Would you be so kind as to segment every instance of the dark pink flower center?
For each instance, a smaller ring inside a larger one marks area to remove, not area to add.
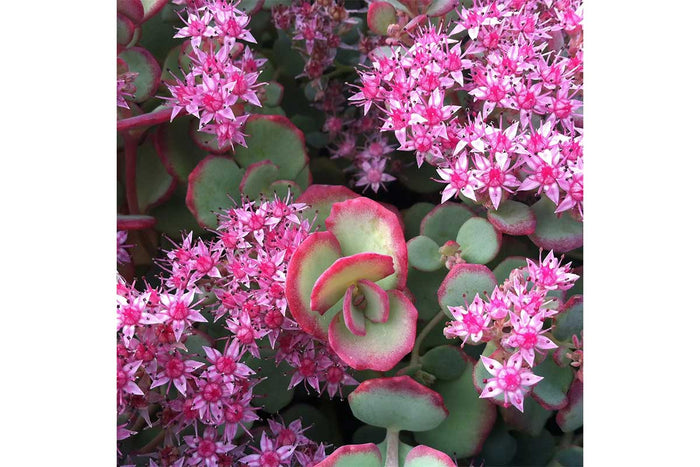
[[[237,423],[241,421],[243,417],[244,413],[243,407],[240,404],[236,403],[225,409],[224,413],[224,417],[227,423]]]
[[[202,439],[199,443],[197,450],[197,452],[201,458],[208,458],[216,454],[216,444],[211,440],[206,439]]]
[[[209,112],[215,113],[223,107],[223,99],[221,95],[217,92],[208,92],[210,93],[205,93],[202,99],[202,103],[205,109]]]
[[[304,358],[301,362],[299,369],[299,373],[303,376],[307,378],[313,376],[316,371],[316,363],[312,360],[308,358]]]
[[[278,467],[280,464],[280,457],[275,451],[269,451],[262,454],[259,461],[260,463],[260,467]]]
[[[502,381],[505,387],[504,389],[507,391],[514,391],[520,387],[521,379],[519,374],[514,370],[507,370],[507,373],[502,377]]]
[[[205,385],[202,392],[202,397],[205,401],[210,402],[215,402],[221,399],[223,392],[221,387],[218,383],[210,382]]]
[[[328,383],[333,384],[337,384],[342,380],[343,376],[343,371],[339,368],[335,366],[332,366],[327,372],[326,379]]]
[[[215,367],[220,373],[225,374],[233,374],[237,367],[237,362],[232,358],[228,356],[223,356],[218,358],[215,363]]]
[[[279,446],[293,445],[296,441],[296,435],[293,430],[288,429],[284,429],[280,431],[277,439]]]
[[[142,315],[142,311],[137,307],[130,306],[123,309],[121,313],[123,324],[126,326],[133,326],[138,324],[140,320]]]
[[[252,328],[245,326],[239,328],[236,334],[237,337],[242,344],[251,344],[254,340],[254,333]]]
[[[165,366],[165,372],[169,379],[175,379],[183,375],[185,369],[185,365],[182,361],[177,358],[173,358],[167,362]]]
[[[184,320],[188,317],[189,313],[189,308],[185,303],[181,302],[177,302],[171,306],[169,310],[169,314],[172,319],[178,321]]]
[[[276,310],[269,310],[266,314],[264,319],[265,323],[269,328],[276,329],[280,327],[284,321],[284,317],[281,313]]]

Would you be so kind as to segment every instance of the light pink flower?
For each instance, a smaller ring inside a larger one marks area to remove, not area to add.
[[[523,412],[524,397],[529,387],[534,385],[544,378],[532,373],[530,369],[522,367],[522,357],[516,353],[509,358],[505,365],[489,357],[481,356],[482,363],[488,372],[495,377],[487,380],[484,389],[479,397],[484,398],[495,397],[503,393],[506,406],[511,404]]]

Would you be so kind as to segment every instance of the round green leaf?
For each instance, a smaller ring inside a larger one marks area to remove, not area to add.
[[[274,107],[280,105],[282,99],[283,93],[283,86],[279,83],[275,81],[271,81],[265,88],[265,96],[263,104],[270,107]]]
[[[545,409],[552,410],[560,409],[567,405],[567,399],[566,395],[574,377],[574,374],[570,366],[561,367],[556,364],[550,354],[542,363],[533,368],[533,373],[544,378],[535,385],[532,390],[532,397],[542,405]]]
[[[457,467],[456,465],[449,456],[442,452],[423,445],[420,445],[413,448],[407,455],[404,467]]]
[[[278,179],[279,172],[279,168],[271,162],[267,160],[250,165],[247,169],[240,184],[240,191],[251,199],[255,199],[261,194],[265,194],[269,192],[271,184]]]
[[[584,465],[583,460],[583,448],[578,446],[572,446],[557,453],[549,467],[579,467]]]
[[[580,336],[583,328],[583,297],[580,295],[575,295],[568,300],[561,311],[556,317],[555,325],[553,330],[553,334],[556,339],[563,341],[570,341],[573,335]]]
[[[543,196],[539,201],[532,206],[536,219],[536,231],[528,237],[538,246],[546,250],[553,250],[557,252],[567,252],[583,246],[583,223],[573,218],[568,211],[559,215],[554,213],[556,207],[552,201]]]
[[[406,240],[420,235],[420,225],[423,219],[423,218],[436,206],[430,203],[420,202],[413,205],[409,208],[401,212],[405,227],[405,236]]]
[[[192,120],[189,131],[191,138],[200,149],[213,154],[223,154],[229,151],[232,147],[230,143],[226,143],[223,147],[219,146],[218,140],[216,135],[211,133],[206,133],[198,130],[198,124],[197,120]]]
[[[455,457],[460,458],[471,456],[479,452],[496,419],[496,407],[484,399],[480,399],[472,383],[473,362],[464,356],[466,367],[461,376],[453,381],[436,381],[432,388],[441,394],[449,412],[449,416],[442,423],[432,430],[414,434],[416,441]]]
[[[437,17],[445,15],[456,8],[459,4],[459,0],[433,0],[429,8],[425,12],[426,15],[430,17]]]
[[[297,202],[308,204],[310,208],[302,213],[309,221],[314,220],[312,230],[317,229],[321,231],[326,231],[325,219],[329,216],[333,204],[350,199],[356,198],[360,196],[345,186],[339,185],[332,185],[312,184],[298,197]]]
[[[342,315],[339,312],[331,322],[328,331],[328,338],[331,347],[345,363],[357,370],[371,369],[378,371],[389,371],[406,355],[410,352],[413,347],[415,340],[417,312],[406,296],[397,290],[388,290],[390,308],[388,321],[381,323],[375,323],[369,319],[365,320],[365,335],[359,336],[352,333],[347,327]],[[363,419],[367,423],[371,423]]]
[[[467,367],[467,361],[463,358],[463,354],[459,348],[449,345],[443,345],[432,349],[421,357],[422,368],[433,375],[440,380],[451,381],[456,379],[461,376]]]
[[[429,430],[439,425],[447,417],[448,412],[444,405],[442,396],[407,376],[371,379],[363,382],[349,395],[348,399],[350,407],[355,417],[370,425],[383,427],[393,431],[407,430],[416,432]]]
[[[530,207],[525,204],[511,200],[506,200],[500,203],[498,210],[489,210],[487,214],[487,218],[496,229],[503,233],[510,235],[528,235],[534,233],[536,228],[536,220],[534,212]]]
[[[460,228],[473,214],[465,205],[451,202],[446,202],[436,207],[426,215],[421,223],[420,233],[434,240],[437,244],[441,246],[449,240],[455,240],[458,232]]]
[[[126,16],[117,12],[117,43],[120,45],[125,46],[129,44],[133,38],[134,32],[135,27],[132,21]]]
[[[253,115],[248,118],[243,132],[247,135],[246,140],[247,147],[237,146],[234,155],[235,159],[244,169],[255,163],[268,160],[280,168],[279,179],[293,180],[304,167],[308,165],[309,160],[306,152],[304,134],[285,117],[278,115]]]
[[[488,221],[480,217],[472,217],[465,222],[460,228],[457,234],[456,240],[459,244],[461,248],[461,255],[467,262],[477,264],[486,264],[495,258],[500,249],[502,238],[501,233],[494,228]]]
[[[267,349],[261,349],[261,360],[249,354],[243,359],[246,364],[258,374],[266,377],[253,387],[253,392],[257,397],[252,398],[252,404],[269,413],[276,413],[290,403],[293,397],[294,391],[288,388],[294,371],[284,360],[278,365],[275,364],[274,353]]]
[[[418,311],[420,320],[428,321],[432,318],[440,307],[435,291],[439,288],[445,276],[445,271],[441,270],[433,272],[423,272],[410,268],[408,274],[407,283],[407,287],[411,292],[413,296],[415,305]]]
[[[395,8],[389,3],[382,1],[377,1],[369,4],[367,15],[367,23],[372,32],[378,35],[386,35],[388,26],[398,22]]]
[[[519,431],[533,436],[537,436],[542,432],[547,421],[553,412],[544,408],[531,397],[525,397],[523,405],[523,412],[511,405],[507,408],[499,407],[502,416],[507,425],[515,428]]]
[[[569,432],[574,431],[583,426],[583,384],[576,378],[572,383],[567,395],[568,405],[559,411],[556,416],[556,421],[560,428],[565,432]]]
[[[160,66],[156,60],[149,51],[141,47],[132,47],[123,51],[119,54],[119,58],[123,59],[128,65],[129,71],[138,73],[134,83],[136,90],[133,98],[126,99],[141,103],[154,96],[160,83],[161,71]]]
[[[145,212],[151,208],[166,201],[173,192],[176,186],[176,180],[169,174],[159,158],[151,139],[149,138],[137,148],[136,177],[136,184],[139,207],[141,212]]]
[[[143,6],[144,14],[143,20],[144,22],[156,14],[167,4],[169,0],[141,0]]]
[[[417,236],[409,241],[407,244],[409,264],[415,268],[422,271],[434,271],[442,267],[441,256],[438,245],[430,238],[426,236]]]
[[[221,156],[208,156],[198,164],[188,177],[188,188],[186,200],[187,206],[201,225],[212,228],[217,226],[218,220],[215,213],[232,205],[240,202],[240,195],[239,186],[244,173],[231,158]]]
[[[448,317],[453,318],[447,306],[464,306],[465,302],[470,303],[478,292],[483,296],[486,294],[490,295],[493,290],[497,285],[494,275],[486,266],[475,264],[461,263],[454,266],[447,275],[438,289],[438,301],[443,311]]]
[[[314,467],[383,467],[382,458],[381,453],[376,445],[371,443],[359,445],[348,445],[342,446],[335,451],[329,456]]]
[[[187,116],[175,119],[173,122],[159,125],[155,135],[154,143],[159,157],[170,174],[179,182],[185,183],[188,176],[200,161],[206,157],[206,153],[197,146],[189,135],[189,128],[194,118]]]

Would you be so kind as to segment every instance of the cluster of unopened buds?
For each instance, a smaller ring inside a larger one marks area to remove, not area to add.
[[[459,194],[495,209],[514,192],[536,190],[537,196],[543,192],[556,206],[556,213],[569,212],[582,219],[583,180],[581,74],[583,65],[579,2],[482,0],[459,12],[459,20],[446,32],[439,26],[419,27],[411,36],[411,44],[376,50],[372,55],[372,68],[359,72],[360,83],[351,99],[366,112],[376,105],[383,119],[381,130],[393,132],[400,145],[399,150],[415,152],[418,165],[427,162],[436,167],[441,182],[447,184],[442,193],[443,202]]]
[[[219,0],[187,1],[183,19],[186,25],[178,30],[174,37],[189,39],[189,70],[182,70],[183,80],[173,74],[174,84],[166,83],[172,97],[163,98],[172,106],[172,119],[183,110],[199,119],[199,131],[216,135],[219,147],[236,144],[246,145],[242,127],[248,117],[244,105],[261,106],[258,96],[259,88],[265,84],[257,82],[264,59],[256,58],[248,46],[244,46],[241,41],[252,43],[256,42],[247,27],[251,19],[237,7],[239,2],[231,3]]]
[[[503,395],[505,405],[511,404],[523,411],[524,398],[530,388],[543,378],[530,371],[535,365],[536,353],[544,355],[551,349],[555,349],[559,346],[545,334],[550,330],[544,328],[545,320],[555,318],[559,312],[557,303],[549,294],[556,291],[564,291],[570,289],[579,276],[571,272],[571,263],[564,265],[551,252],[538,264],[528,258],[526,268],[513,270],[505,283],[493,290],[490,297],[483,299],[477,294],[471,303],[465,303],[465,307],[448,307],[454,319],[449,322],[444,331],[446,338],[460,338],[464,343],[474,345],[491,341],[503,352],[503,362],[482,355],[481,359],[486,369],[493,377],[482,381],[485,385],[480,397],[487,398]],[[582,361],[582,350],[577,349],[580,353]]]
[[[340,36],[348,31],[357,23],[357,19],[350,17],[349,13],[344,6],[344,2],[338,2],[334,0],[321,0],[313,2],[303,0],[294,2],[290,5],[277,5],[272,8],[272,18],[275,28],[286,31],[290,31],[292,40],[306,61],[303,73],[298,77],[308,77],[318,88],[322,87],[321,77],[324,71],[333,64],[338,48],[344,46]]]
[[[263,436],[259,448],[250,448],[238,438],[258,416],[254,404],[253,388],[260,381],[249,364],[251,358],[267,358],[279,365],[283,360],[293,368],[289,389],[303,382],[319,393],[342,394],[343,386],[358,383],[346,373],[347,367],[326,344],[301,331],[296,323],[288,317],[284,287],[289,259],[296,248],[309,234],[310,223],[300,215],[307,205],[291,203],[288,198],[261,199],[257,202],[245,201],[222,214],[216,238],[211,241],[193,240],[190,233],[161,261],[165,272],[158,287],[147,285],[142,291],[118,278],[117,292],[117,403],[120,420],[125,420],[120,429],[121,439],[129,437],[145,424],[161,426],[164,445],[145,454],[169,458],[167,465],[226,465],[244,462],[248,465],[266,465],[264,459],[276,458],[280,465],[289,465],[293,457],[304,465],[325,455],[324,449],[304,438],[299,422],[286,427],[270,421],[271,436]],[[125,235],[120,234],[117,242],[125,261]],[[195,436],[184,436],[186,427],[194,427]],[[159,419],[153,424],[150,417],[159,408]],[[224,343],[212,336],[224,331]],[[209,331],[214,327],[222,328],[216,334]],[[270,351],[261,355],[261,346]]]

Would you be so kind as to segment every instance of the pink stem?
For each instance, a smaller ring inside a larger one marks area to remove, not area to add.
[[[129,130],[137,128],[147,128],[162,123],[168,122],[172,113],[172,109],[168,108],[161,110],[123,119],[117,121],[117,131],[123,133]],[[180,111],[175,117],[182,115]]]

